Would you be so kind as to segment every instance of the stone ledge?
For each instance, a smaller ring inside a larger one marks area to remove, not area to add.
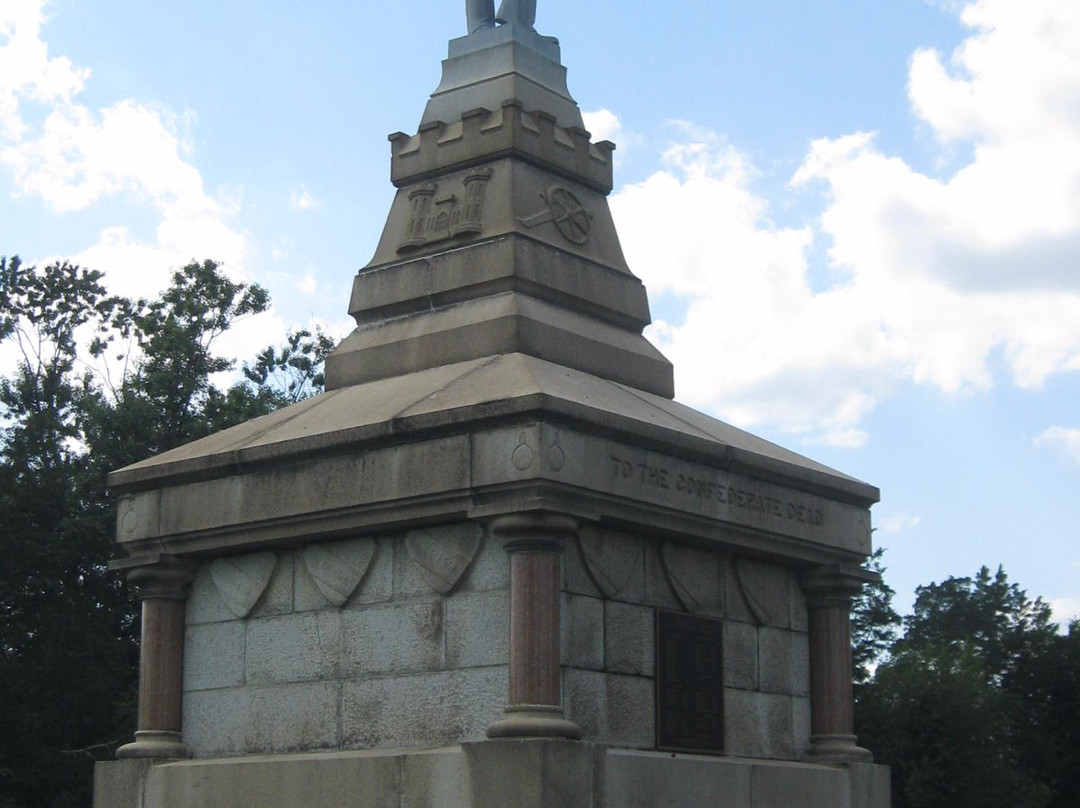
[[[97,764],[94,808],[292,808],[297,805],[315,808],[361,805],[376,808],[589,808],[752,808],[889,808],[888,767],[869,765],[838,767],[612,749],[583,742],[543,740],[486,741],[442,748],[255,756],[175,762],[152,766],[124,760]]]

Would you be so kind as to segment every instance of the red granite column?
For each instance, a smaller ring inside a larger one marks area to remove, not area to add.
[[[160,557],[154,563],[132,568],[127,575],[129,582],[138,585],[142,609],[138,719],[135,741],[119,748],[116,753],[118,758],[185,758],[191,756],[181,738],[181,722],[185,604],[187,588],[193,577],[193,567],[174,558]]]
[[[501,517],[491,524],[492,536],[502,540],[509,555],[511,584],[510,623],[509,696],[504,717],[488,729],[488,737],[562,737],[576,739],[582,737],[582,729],[564,717],[561,695],[561,633],[560,629],[561,557],[564,541],[576,535],[577,523],[572,518],[552,513],[525,513]]]
[[[809,571],[802,578],[802,586],[808,596],[811,696],[811,744],[808,754],[812,759],[830,763],[867,762],[872,760],[871,752],[858,746],[854,726],[852,669],[851,598],[859,593],[864,582],[873,578],[873,574],[852,565],[829,565]]]

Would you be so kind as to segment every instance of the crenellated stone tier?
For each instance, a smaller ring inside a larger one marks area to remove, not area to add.
[[[446,172],[507,156],[514,156],[538,166],[557,176],[574,181],[605,195],[613,189],[612,154],[616,146],[609,141],[591,142],[589,133],[581,126],[559,127],[554,116],[544,111],[528,111],[522,102],[510,98],[495,110],[479,108],[465,112],[455,124],[436,121],[422,125],[415,136],[398,132],[388,136],[392,146],[391,179],[396,187],[403,188],[414,182],[435,178]]]

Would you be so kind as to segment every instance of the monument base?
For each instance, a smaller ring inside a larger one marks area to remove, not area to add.
[[[841,766],[615,749],[585,742],[539,739],[506,739],[433,749],[334,752],[179,761],[150,765],[144,760],[121,760],[97,764],[94,808],[278,808],[322,808],[350,806],[370,808],[698,808],[886,808],[889,804],[889,769],[885,766],[858,763]]]

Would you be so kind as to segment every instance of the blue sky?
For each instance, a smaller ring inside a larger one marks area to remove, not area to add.
[[[537,30],[560,39],[571,88],[593,133],[618,143],[613,209],[630,266],[649,287],[655,323],[647,333],[676,364],[677,398],[881,487],[874,517],[900,607],[907,609],[916,585],[1003,564],[1011,579],[1054,604],[1057,619],[1080,615],[1080,12],[1076,0],[824,0],[771,0],[661,4],[538,0]],[[236,277],[266,285],[276,302],[273,312],[242,324],[222,348],[241,358],[314,319],[344,334],[351,277],[371,257],[391,199],[388,133],[415,130],[449,40],[465,32],[461,0],[290,3],[242,0],[134,4],[117,0],[1,0],[0,5],[0,251],[36,263],[64,257],[105,272],[112,291],[149,296],[165,285],[169,269],[196,257],[221,259]]]

